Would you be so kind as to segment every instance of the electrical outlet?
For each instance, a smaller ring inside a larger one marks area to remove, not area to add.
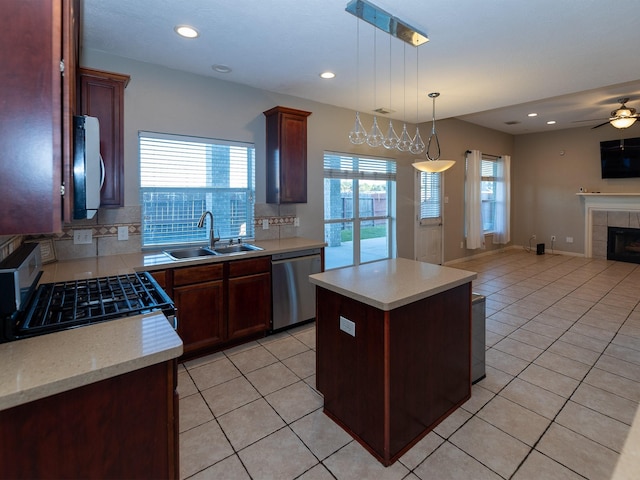
[[[262,222],[262,226],[263,230],[268,230],[269,228],[269,223],[268,219],[263,219]]]
[[[74,231],[74,244],[92,244],[92,229],[79,229]]]
[[[551,237],[551,242],[555,242],[556,241],[556,237],[557,236],[553,235]]]
[[[128,240],[129,236],[128,233],[129,235],[128,227],[126,226],[118,226],[118,239],[119,241],[123,241]]]
[[[300,225],[300,221],[299,217],[294,217],[294,227],[299,227]]]
[[[354,337],[355,337],[355,322],[352,321],[342,316],[339,317],[340,323],[340,330],[341,330],[350,335]]]
[[[531,240],[535,241],[536,239],[536,235],[534,234],[532,234],[530,240]]]

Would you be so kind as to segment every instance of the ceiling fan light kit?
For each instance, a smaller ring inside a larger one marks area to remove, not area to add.
[[[621,107],[611,112],[611,117],[609,121],[612,126],[619,129],[624,129],[629,127],[635,123],[637,119],[636,109],[632,108],[626,107],[625,103],[630,100],[627,98],[623,98],[618,101],[621,103]]]

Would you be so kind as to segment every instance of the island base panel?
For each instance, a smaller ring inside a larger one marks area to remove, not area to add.
[[[467,283],[438,294],[390,311],[383,311],[321,287],[317,287],[317,388],[324,396],[326,413],[361,443],[385,465],[389,465],[468,399],[471,393],[471,284]],[[340,316],[355,323],[355,337],[340,329]]]

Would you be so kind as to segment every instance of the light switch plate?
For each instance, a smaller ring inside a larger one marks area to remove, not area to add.
[[[342,316],[340,316],[340,330],[341,330],[350,335],[354,337],[355,337],[355,322],[352,321]]]

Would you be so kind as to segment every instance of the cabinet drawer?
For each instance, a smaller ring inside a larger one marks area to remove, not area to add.
[[[229,278],[240,276],[269,272],[271,265],[271,260],[269,256],[235,261],[229,263]]]
[[[174,286],[178,286],[215,280],[219,280],[223,278],[223,264],[219,262],[218,264],[197,266],[182,268],[176,268],[174,271]]]

